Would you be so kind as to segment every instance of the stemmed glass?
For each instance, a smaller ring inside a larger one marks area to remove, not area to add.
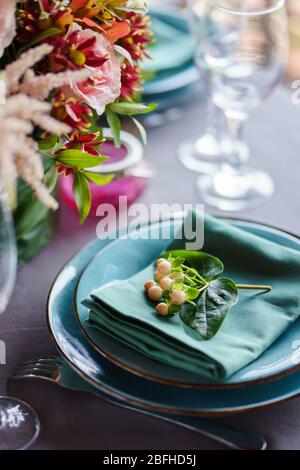
[[[39,421],[36,414],[30,406],[21,401],[14,398],[0,396],[0,450],[19,450],[27,448],[34,440],[37,436],[39,431]],[[12,294],[15,282],[17,263],[17,252],[12,218],[6,194],[3,190],[0,178],[0,314],[4,313]],[[0,358],[0,363],[2,363],[4,358]],[[0,341],[1,339],[1,327],[0,329]]]
[[[197,63],[211,74],[212,101],[215,106],[224,111],[232,142],[243,142],[243,125],[253,110],[272,92],[283,76],[288,54],[288,26],[284,0],[208,0],[203,17],[201,40],[199,41],[197,51]],[[222,210],[235,211],[259,205],[273,194],[274,185],[270,175],[251,168],[245,163],[243,145],[230,145],[226,160],[215,174],[199,177],[198,188],[203,201]]]
[[[225,156],[223,146],[226,140],[227,131],[226,126],[226,121],[224,116],[224,112],[215,106],[211,98],[211,75],[209,70],[203,67],[197,62],[198,67],[201,80],[205,90],[206,102],[206,113],[201,127],[203,128],[202,133],[191,137],[181,142],[178,148],[178,158],[185,167],[196,172],[205,173],[209,174],[216,171],[217,167],[224,161]],[[191,31],[198,47],[200,46],[203,35],[203,16],[205,11],[207,0],[188,0],[188,17]]]

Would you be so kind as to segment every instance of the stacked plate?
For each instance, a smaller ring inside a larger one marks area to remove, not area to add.
[[[159,112],[173,106],[178,106],[195,96],[195,92],[200,93],[201,89],[199,74],[194,64],[194,42],[189,32],[188,23],[183,12],[173,8],[167,9],[152,9],[151,13],[152,21],[152,28],[155,34],[155,42],[150,51],[151,58],[142,64],[145,73],[146,79],[144,90],[144,97],[145,101],[158,103]]]
[[[112,239],[98,240],[83,248],[59,273],[50,291],[48,305],[48,324],[58,350],[67,363],[84,379],[106,395],[147,410],[154,410],[166,413],[196,416],[203,415],[207,416],[240,413],[282,401],[300,394],[300,375],[299,356],[298,352],[300,333],[300,320],[296,321],[277,341],[256,360],[222,382],[213,382],[187,372],[164,365],[139,353],[92,327],[88,321],[89,311],[81,302],[90,296],[92,291],[109,282],[119,279],[127,279],[144,268],[145,260],[141,254],[130,264],[110,256],[113,245],[118,242],[121,251],[123,242],[125,250],[126,238],[120,237],[117,242]],[[249,233],[257,235],[280,245],[300,251],[300,241],[297,237],[265,225],[238,220],[227,220],[227,222]],[[171,231],[182,225],[184,215],[179,215],[176,220],[150,223],[150,228],[154,229],[163,224],[170,224]],[[109,263],[102,261],[109,256]]]

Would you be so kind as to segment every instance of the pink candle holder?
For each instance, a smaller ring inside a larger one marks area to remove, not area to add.
[[[107,185],[103,186],[98,186],[93,183],[89,182],[92,196],[92,206],[91,215],[96,215],[97,208],[101,204],[111,204],[118,209],[119,203],[119,198],[123,196],[127,197],[128,206],[133,203],[145,189],[151,176],[151,171],[148,164],[144,158],[144,148],[138,139],[134,136],[126,132],[121,132],[121,140],[122,144],[120,148],[116,148],[113,142],[112,132],[108,129],[104,129],[104,135],[107,140],[101,147],[102,154],[111,158],[98,167],[88,169],[88,171],[104,174],[116,174],[116,179]],[[75,199],[73,193],[73,175],[60,177],[59,186],[60,198],[66,205],[72,209],[77,210]]]

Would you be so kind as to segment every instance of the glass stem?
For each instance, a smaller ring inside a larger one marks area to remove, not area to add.
[[[218,119],[219,121],[218,116],[219,111],[212,102],[211,98],[210,96],[207,102],[206,123],[206,129],[207,133],[217,136],[217,130],[219,126]]]
[[[205,90],[207,99],[206,100],[206,134],[209,134],[213,136],[218,140],[220,139],[220,134],[224,132],[226,119],[223,111],[214,105],[212,97],[213,95],[213,88],[212,75],[210,71],[208,71],[203,75],[205,86]]]
[[[228,161],[234,170],[240,169],[243,164],[243,159],[240,153],[239,143],[240,144],[244,142],[244,121],[237,119],[227,118],[228,126],[229,133],[232,146],[231,148],[230,157]]]

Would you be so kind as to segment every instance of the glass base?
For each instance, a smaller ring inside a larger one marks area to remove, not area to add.
[[[228,165],[223,165],[221,171],[211,176],[203,176],[198,179],[197,186],[201,199],[205,203],[224,211],[241,211],[261,205],[273,195],[274,191],[274,183],[270,176],[265,173],[246,167],[237,171],[232,168]]]
[[[249,153],[247,145],[241,142],[235,142],[234,144],[228,139],[219,139],[212,133],[208,133],[201,136],[193,137],[181,143],[178,148],[178,158],[185,167],[193,171],[205,174],[214,174],[219,169],[221,164],[227,161],[230,155],[235,152],[238,152],[240,159],[243,163],[247,161],[249,157]]]
[[[24,402],[11,397],[0,397],[0,450],[24,450],[31,446],[38,436],[40,431],[40,424],[39,419],[34,410]]]

